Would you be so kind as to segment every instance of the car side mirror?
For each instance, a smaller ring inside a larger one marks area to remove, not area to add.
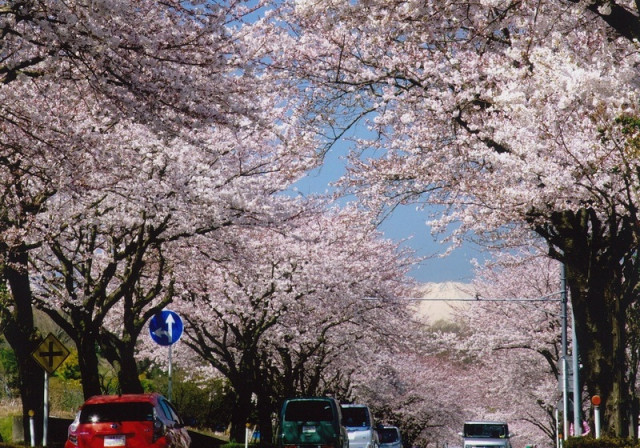
[[[153,421],[153,440],[154,442],[161,437],[166,433],[166,428],[164,424],[160,419],[156,417]]]

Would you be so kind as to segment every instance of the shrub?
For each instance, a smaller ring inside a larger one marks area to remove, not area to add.
[[[632,439],[622,438],[604,437],[597,439],[590,437],[570,437],[565,443],[565,448],[640,448],[640,443]]]

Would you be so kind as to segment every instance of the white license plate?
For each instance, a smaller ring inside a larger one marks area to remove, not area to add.
[[[304,433],[315,433],[316,431],[316,427],[314,426],[303,426],[302,431]]]
[[[104,447],[122,447],[126,445],[125,440],[126,442],[126,438],[125,435],[107,435],[104,439]]]

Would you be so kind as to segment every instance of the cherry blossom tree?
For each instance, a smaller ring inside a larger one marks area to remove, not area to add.
[[[283,398],[300,394],[309,395],[327,393],[338,396],[348,388],[352,372],[362,368],[369,376],[376,373],[376,366],[361,363],[377,345],[372,342],[385,328],[385,337],[389,332],[389,325],[399,308],[394,298],[403,294],[408,283],[404,276],[407,266],[406,255],[380,236],[353,206],[339,211],[324,212],[324,206],[304,204],[304,209],[278,225],[229,228],[212,238],[205,236],[175,252],[174,256],[191,261],[176,267],[176,289],[183,297],[173,305],[186,321],[184,341],[202,361],[228,378],[236,394],[235,406],[232,415],[232,437],[241,440],[255,396],[262,436],[270,440],[271,417]],[[297,201],[282,198],[273,205],[278,214],[298,209]]]
[[[282,28],[282,36],[272,46],[274,64],[285,77],[304,83],[316,107],[307,117],[312,122],[332,127],[334,136],[364,120],[371,132],[356,141],[344,187],[373,209],[413,202],[439,206],[431,224],[435,232],[447,232],[454,245],[467,235],[490,244],[507,246],[529,241],[532,233],[546,241],[550,256],[565,264],[589,393],[602,396],[606,431],[625,437],[633,419],[631,386],[626,375],[631,363],[626,355],[628,333],[627,318],[637,300],[638,269],[637,260],[638,223],[636,118],[638,114],[637,61],[638,8],[634,2],[549,0],[535,1],[487,0],[473,3],[458,1],[341,1],[319,2],[300,0],[283,3],[279,17],[268,25]]]
[[[420,332],[415,333],[410,344],[385,346],[375,354],[380,358],[375,361],[377,368],[375,375],[368,375],[354,385],[354,393],[360,402],[368,403],[378,423],[397,426],[401,429],[404,441],[419,446],[442,446],[446,444],[454,445],[453,441],[459,438],[458,433],[462,427],[465,413],[462,404],[469,400],[469,395],[481,390],[478,386],[477,375],[462,364],[443,355],[437,345],[437,339],[428,337],[430,332],[423,327]]]
[[[50,201],[52,208],[41,216],[49,231],[41,250],[34,253],[40,275],[36,281],[41,288],[36,295],[38,306],[49,314],[74,340],[78,348],[85,397],[100,393],[96,344],[102,347],[104,356],[118,367],[121,389],[126,392],[141,391],[134,357],[137,338],[149,318],[172,300],[172,266],[166,262],[165,253],[172,242],[195,235],[213,232],[220,228],[240,224],[260,213],[259,206],[277,185],[286,184],[277,161],[267,159],[270,148],[263,133],[234,131],[235,135],[218,130],[208,138],[217,140],[206,147],[176,140],[169,147],[140,130],[145,140],[141,145],[138,139],[127,142],[122,138],[116,138],[121,165],[112,164],[113,176],[89,191],[67,196],[59,192]],[[228,147],[237,148],[232,153],[227,152]],[[272,174],[262,173],[268,166]],[[131,172],[126,165],[137,168]],[[147,153],[153,147],[154,154]]]
[[[219,184],[252,171],[256,177],[278,169],[269,162],[279,161],[280,177],[262,176],[274,192],[295,177],[302,166],[314,163],[311,135],[302,128],[294,128],[296,102],[283,100],[291,93],[284,87],[276,88],[252,68],[263,59],[258,47],[249,46],[238,25],[261,4],[257,2],[201,2],[29,1],[10,1],[0,6],[1,46],[0,180],[2,185],[0,235],[2,279],[10,293],[3,305],[3,331],[19,360],[24,413],[42,406],[41,372],[29,357],[39,339],[32,320],[33,280],[39,276],[29,263],[30,254],[37,250],[43,267],[56,265],[69,284],[58,284],[57,299],[65,289],[69,300],[83,300],[92,294],[130,298],[137,276],[125,276],[123,266],[132,259],[117,258],[126,253],[117,243],[133,242],[136,229],[153,238],[137,248],[157,250],[158,229],[171,226],[170,237],[211,227],[227,219],[216,213],[216,203],[204,192],[210,179],[196,177],[223,154],[232,171],[224,174]],[[181,185],[170,161],[184,163],[193,147],[201,148]],[[169,202],[172,197],[185,199],[187,192],[201,203],[185,216]],[[95,317],[77,317],[77,322],[103,319],[110,302]],[[235,192],[229,191],[218,209],[226,211]],[[248,162],[243,155],[259,140],[259,149]],[[63,319],[68,318],[80,303],[60,311]],[[88,259],[113,254],[112,264]],[[236,191],[237,211],[248,198]],[[93,285],[97,288],[80,297],[79,289]],[[127,279],[119,293],[113,282],[117,279]],[[192,223],[191,229],[173,227],[174,222]],[[125,183],[128,172],[135,173],[133,185]],[[79,273],[92,276],[77,284]],[[170,183],[176,191],[167,191]]]
[[[555,443],[557,432],[555,414],[561,399],[559,383],[562,374],[560,370],[562,325],[560,265],[538,250],[525,253],[500,253],[493,262],[477,270],[477,275],[472,286],[480,300],[459,308],[457,316],[467,326],[468,335],[458,347],[471,356],[480,367],[478,371],[490,372],[486,379],[491,394],[498,399],[498,407],[503,413],[503,418],[511,423],[519,438],[526,438],[528,443]],[[483,417],[489,410],[480,403],[476,403],[476,416]]]

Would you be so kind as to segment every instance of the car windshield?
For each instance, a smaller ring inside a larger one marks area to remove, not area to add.
[[[492,423],[466,423],[464,426],[464,437],[491,438],[503,438],[508,437],[508,428],[506,424]]]
[[[318,422],[323,421],[333,421],[333,413],[329,402],[322,400],[302,400],[300,401],[292,401],[288,403],[285,410],[284,419],[286,421],[314,421]]]
[[[129,421],[153,421],[153,407],[151,403],[145,402],[123,402],[121,403],[112,403],[88,404],[83,407],[80,414],[80,423],[89,423]]]
[[[378,428],[379,443],[389,443],[398,442],[399,438],[398,432],[396,428]]]
[[[344,426],[349,427],[369,427],[370,425],[369,414],[366,407],[342,407],[343,422]]]

